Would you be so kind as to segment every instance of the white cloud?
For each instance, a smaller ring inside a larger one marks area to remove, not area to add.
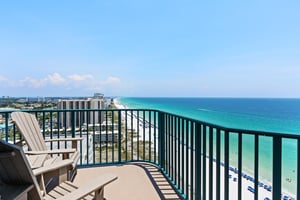
[[[4,88],[5,87],[10,87],[15,85],[15,83],[7,78],[7,77],[0,75],[0,84],[1,82],[0,87]]]
[[[104,82],[105,84],[110,85],[119,84],[121,82],[120,78],[112,76],[109,76]]]
[[[59,73],[54,73],[52,74],[47,76],[46,80],[45,78],[46,82],[52,83],[50,84],[58,85],[62,84],[66,82],[66,79],[62,77]]]
[[[36,79],[29,77],[25,77],[25,78],[18,81],[11,81],[12,85],[16,87],[28,87],[39,88],[43,86],[44,86],[44,81]]]
[[[0,75],[0,79],[1,83],[2,81],[6,81],[8,79],[5,77]]]
[[[16,92],[20,95],[21,93],[29,90],[32,93],[39,95],[45,91],[49,91],[56,92],[58,96],[58,94],[64,94],[64,92],[77,94],[80,93],[84,94],[92,92],[98,92],[107,93],[105,92],[116,93],[122,87],[120,78],[115,76],[109,76],[103,79],[97,78],[90,74],[80,74],[62,75],[59,73],[52,73],[40,78],[32,77],[28,76],[17,80],[10,79],[0,75],[0,80],[1,84],[0,87],[10,91]],[[47,95],[57,95],[55,94],[50,94],[51,92]]]
[[[72,74],[74,75],[70,75],[67,77],[71,80],[76,81],[82,81],[94,79],[95,78],[91,75],[87,74],[86,75]]]
[[[11,83],[10,86],[19,87],[39,88],[46,87],[44,86],[51,85],[65,85],[66,81],[64,77],[63,77],[58,73],[48,74],[45,78],[38,79],[31,77],[25,77],[24,79],[18,80],[10,80],[9,82]]]

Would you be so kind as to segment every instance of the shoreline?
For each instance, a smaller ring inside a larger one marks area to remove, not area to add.
[[[143,124],[138,122],[139,121],[136,115],[131,116],[131,113],[127,113],[127,127],[133,129],[131,130],[137,131],[135,128],[140,127],[146,131],[138,131],[139,136],[145,140],[149,141],[149,133],[153,134],[151,135],[152,141],[154,137],[153,135],[155,127],[148,122],[145,124],[149,124],[145,127],[143,127]],[[249,199],[254,199],[254,178],[253,174],[247,174],[242,171],[242,198]],[[234,194],[237,196],[230,196],[230,199],[237,199],[238,191],[238,179],[237,168],[233,166],[229,166],[229,188],[230,194]],[[262,179],[259,180],[258,191],[259,199],[263,199],[267,197],[272,199],[272,185],[269,181]],[[291,200],[295,198],[297,194],[292,194],[282,188],[282,197],[286,197],[286,199]],[[224,165],[221,161],[221,186],[224,185]],[[117,99],[114,103],[117,109],[126,109],[126,106],[122,105]],[[215,184],[216,180],[216,161],[213,157],[213,167],[214,173],[213,178]],[[209,157],[206,157],[206,166],[209,170]],[[125,113],[122,112],[122,120],[125,119]],[[225,192],[224,191],[224,187],[221,187],[221,193]],[[215,193],[216,188],[214,184],[213,192]],[[209,180],[207,176],[207,185]],[[155,138],[155,139],[157,143],[157,138]],[[133,120],[131,123],[131,118]],[[158,133],[158,131],[155,132]]]

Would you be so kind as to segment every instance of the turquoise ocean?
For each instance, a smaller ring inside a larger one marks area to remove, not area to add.
[[[242,129],[294,134],[300,135],[300,99],[242,98],[132,98],[122,97],[117,100],[128,108],[156,109],[219,125],[230,128],[235,128]],[[285,139],[283,142],[283,155],[282,160],[283,164],[282,175],[282,184],[283,190],[296,195],[297,188],[296,181],[297,172],[296,167],[296,141]],[[272,146],[271,139],[266,137],[260,140],[259,151],[260,156],[259,161],[259,176],[261,181],[266,181],[270,183],[272,180],[271,168],[270,163],[272,163],[272,153],[270,150]],[[244,137],[243,157],[248,158],[243,161],[243,167],[242,171],[246,173],[253,174],[253,149],[254,137],[250,138]],[[237,151],[235,147],[236,140],[230,141],[230,153],[233,154]],[[230,165],[237,166],[237,161],[234,159],[230,161]]]

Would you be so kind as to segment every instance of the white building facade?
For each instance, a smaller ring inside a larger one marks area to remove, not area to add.
[[[102,98],[97,97],[99,98],[77,99],[65,99],[67,100],[62,99],[58,101],[57,109],[62,110],[69,110],[71,111],[64,112],[60,112],[59,115],[59,127],[63,127],[67,129],[72,127],[73,124],[76,128],[77,127],[84,125],[95,124],[101,124],[103,120],[103,112],[97,111],[99,109],[104,109],[105,107],[105,100],[102,96]],[[75,112],[71,110],[81,110],[79,109],[87,110],[88,111],[83,111]],[[74,125],[73,123],[74,120]]]

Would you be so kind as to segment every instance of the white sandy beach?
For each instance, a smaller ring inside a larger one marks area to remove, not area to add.
[[[130,130],[136,131],[139,129],[138,133],[141,140],[149,141],[150,137],[149,136],[151,132],[151,140],[154,141],[154,135],[153,135],[155,126],[149,124],[144,128],[142,123],[138,120],[136,115],[131,116],[131,112],[127,112],[127,129],[132,129]],[[238,174],[230,170],[229,172],[230,176],[229,181],[229,199],[232,200],[238,199]],[[242,177],[242,199],[248,200],[249,199],[254,199],[254,193],[248,189],[249,186],[254,188],[254,183],[246,178]],[[258,199],[264,200],[268,198],[272,200],[272,192],[267,190],[263,187],[259,187],[258,193],[259,197]],[[224,168],[222,165],[221,168],[221,199],[224,199],[224,196],[222,194],[224,194]],[[213,193],[214,194],[216,193],[216,189],[215,185],[216,181],[216,162],[213,162],[213,168],[214,172],[213,179],[214,184]],[[296,197],[285,192],[284,191],[283,196],[286,195],[289,197],[288,200],[292,200]],[[115,100],[116,107],[120,109],[124,109],[125,107]],[[207,172],[207,181],[206,185],[209,186],[209,172]],[[122,119],[125,123],[125,112],[122,112]],[[272,185],[263,180],[259,180],[263,183],[269,186]],[[209,158],[207,158],[207,164],[206,169],[209,169]],[[209,192],[207,188],[207,196]],[[212,199],[216,199],[215,195]],[[155,133],[158,133],[157,129]],[[152,146],[153,148],[153,143]]]
[[[155,127],[147,122],[145,122],[145,128],[142,120],[138,120],[137,116],[135,113],[127,112],[127,129],[129,130],[135,131],[139,133],[139,138],[144,139],[142,140],[149,141],[150,139],[150,134],[148,133],[152,133],[151,136],[151,140],[153,140],[154,135],[153,135]],[[119,109],[125,109],[125,107],[116,101],[115,104],[115,106]],[[121,112],[122,116],[122,121],[123,119],[125,123],[125,112]],[[157,129],[156,131],[156,135],[158,133]],[[137,140],[138,138],[134,139]],[[132,113],[132,117],[131,115]],[[139,132],[138,130],[139,128]]]
[[[234,173],[233,171],[229,171],[230,176],[229,181],[229,199],[232,200],[237,200],[238,198],[238,174]],[[254,193],[248,190],[248,186],[254,188],[254,183],[249,180],[245,179],[247,178],[242,178],[242,199],[251,200],[249,199],[254,199]],[[258,193],[259,197],[258,199],[264,200],[267,197],[271,199],[272,199],[272,193],[268,191],[262,187],[259,187]],[[224,168],[222,165],[221,170],[221,194],[224,194],[224,185]],[[216,164],[217,163],[213,162],[214,175],[213,177],[215,183],[216,181]],[[207,170],[209,166],[209,160],[207,157]],[[223,195],[221,195],[221,199],[225,199]],[[216,187],[214,187],[214,192],[212,193],[215,193]],[[216,200],[216,197],[212,198]],[[208,195],[208,190],[207,193]]]

